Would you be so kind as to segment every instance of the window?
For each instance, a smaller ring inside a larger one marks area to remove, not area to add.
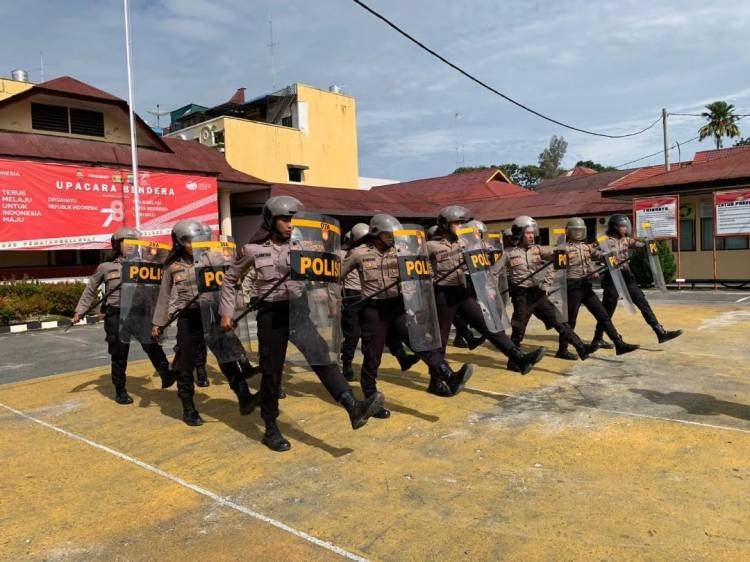
[[[91,136],[104,137],[104,124],[103,113],[99,112],[44,104],[31,103],[32,129]]]
[[[539,244],[542,245],[549,245],[549,228],[545,227],[546,228],[540,228],[539,231]]]
[[[680,251],[696,251],[696,244],[695,219],[682,219],[680,222]]]
[[[304,179],[304,173],[305,167],[293,166],[288,166],[288,177],[290,182],[301,183]]]
[[[214,144],[217,145],[223,145],[225,142],[225,134],[223,130],[218,130],[213,132]]]
[[[748,240],[748,236],[734,236],[730,237],[716,237],[716,247],[717,251],[732,250],[745,250],[749,249]],[[701,250],[706,251],[712,251],[713,247],[713,217],[701,219]]]
[[[64,107],[43,104],[31,103],[32,119],[32,129],[69,133],[69,122],[68,109]]]
[[[74,134],[92,136],[104,137],[104,124],[103,113],[94,111],[70,108],[70,132]]]

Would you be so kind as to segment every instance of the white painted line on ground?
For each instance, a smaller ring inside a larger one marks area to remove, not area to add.
[[[188,482],[180,478],[154,466],[89,439],[34,417],[0,402],[1,407],[20,417],[59,433],[67,437],[81,442],[112,455],[120,459],[135,465],[206,497],[223,506],[230,508],[271,525],[294,536],[304,540],[347,559],[360,562],[368,562],[368,559],[355,554],[328,542],[291,527],[279,521],[222,497],[206,489]]]
[[[739,303],[743,302],[749,299],[750,299],[750,295],[745,297],[744,297],[737,300],[736,302]]]

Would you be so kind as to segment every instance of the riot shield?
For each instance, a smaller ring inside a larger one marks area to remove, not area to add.
[[[510,294],[507,273],[507,256],[505,255],[503,237],[502,233],[490,233],[487,234],[485,241],[488,247],[491,269],[492,274],[497,278],[497,285],[500,297],[503,301],[503,305],[507,308],[508,303],[510,300]]]
[[[511,326],[502,299],[499,294],[497,282],[490,269],[490,259],[480,232],[476,227],[463,224],[456,230],[456,234],[462,247],[467,273],[472,285],[476,299],[480,307],[488,330],[493,333],[503,331]]]
[[[554,305],[557,310],[557,314],[559,322],[568,322],[567,267],[567,248],[566,233],[565,229],[553,229],[553,235],[557,236],[556,244],[553,257],[552,269],[549,273],[551,278],[548,290],[548,299]]]
[[[405,224],[401,229],[394,232],[394,246],[397,250],[400,281],[400,290],[406,314],[406,324],[409,336],[409,347],[418,352],[443,348],[438,320],[432,278],[432,270],[427,250],[425,233],[421,225]]]
[[[198,300],[206,345],[214,355],[219,363],[227,363],[239,360],[243,354],[242,344],[235,332],[223,332],[220,327],[219,303],[220,299],[220,292],[226,269],[234,261],[236,253],[235,243],[229,237],[222,237],[222,240],[198,241],[192,243],[196,280],[199,296]]]
[[[603,258],[609,274],[612,280],[620,298],[623,302],[625,309],[631,314],[635,313],[637,309],[633,302],[622,274],[621,267],[622,264],[618,262],[617,254],[611,246],[611,242],[608,236],[602,235],[597,238],[599,247],[603,254]]]
[[[667,289],[660,260],[658,254],[658,249],[657,242],[654,236],[652,227],[649,221],[641,224],[646,234],[646,248],[645,248],[654,283],[657,288],[663,292],[667,292]]]
[[[121,279],[121,294],[119,328],[119,338],[122,343],[130,343],[132,337],[144,344],[154,343],[151,334],[151,325],[161,283],[163,265],[170,246],[153,241],[134,239],[121,240],[120,246],[123,257]]]
[[[340,351],[341,337],[340,317],[341,307],[341,264],[340,253],[341,231],[337,220],[327,216],[306,212],[297,214],[293,217],[290,245],[290,278],[298,283],[289,301],[290,324],[290,340],[302,354],[308,363],[313,366],[330,365],[336,363]]]

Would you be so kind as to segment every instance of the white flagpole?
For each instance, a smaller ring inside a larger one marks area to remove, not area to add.
[[[126,45],[126,59],[128,86],[128,98],[131,146],[131,151],[133,182],[132,185],[134,192],[135,229],[140,229],[140,215],[139,184],[137,152],[135,121],[133,106],[133,84],[131,62],[131,40],[129,16],[129,5],[128,0],[123,0],[124,4],[125,39]]]

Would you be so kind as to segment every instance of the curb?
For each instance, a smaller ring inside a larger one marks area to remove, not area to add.
[[[0,335],[23,333],[29,331],[35,331],[52,329],[66,327],[70,326],[71,322],[70,320],[56,320],[54,321],[38,321],[22,324],[18,324],[7,326],[0,326]],[[84,317],[77,325],[84,325],[95,324],[101,321],[96,314]]]

